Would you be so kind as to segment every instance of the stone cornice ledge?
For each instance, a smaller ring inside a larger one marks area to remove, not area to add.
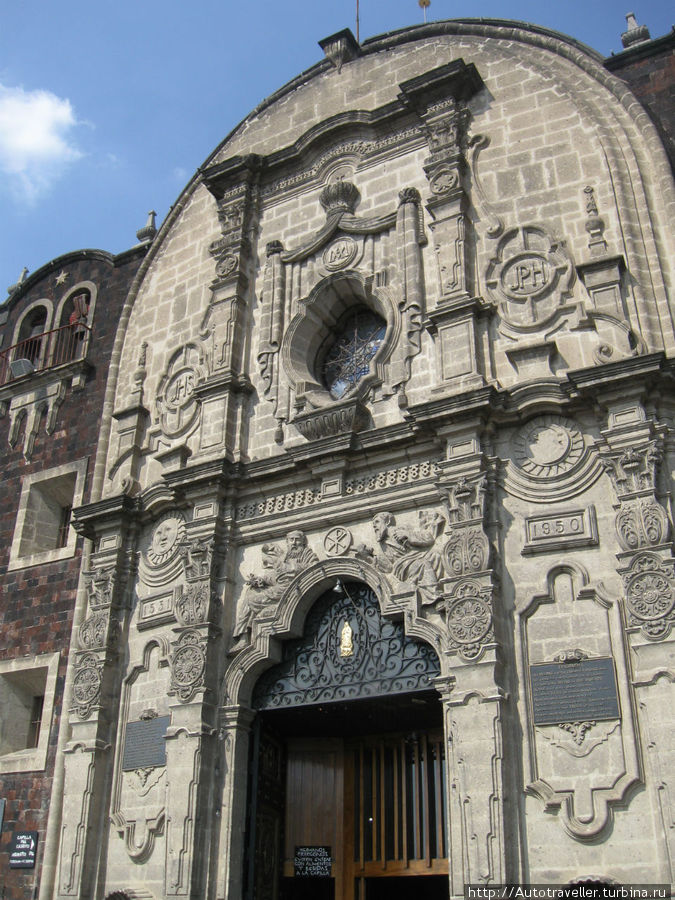
[[[78,534],[88,538],[94,538],[98,529],[103,524],[109,525],[124,518],[129,518],[138,514],[139,506],[137,499],[124,494],[120,494],[92,503],[83,505],[73,510],[72,517],[72,525]]]
[[[644,378],[649,376],[664,375],[672,377],[675,369],[675,360],[668,359],[663,351],[659,351],[597,366],[580,369],[567,373],[568,384],[579,392],[591,390],[596,391],[600,388],[615,388],[627,380],[633,380],[640,377]]]

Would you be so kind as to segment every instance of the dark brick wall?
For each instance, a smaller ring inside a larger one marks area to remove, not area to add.
[[[628,84],[645,107],[658,128],[666,146],[672,166],[675,170],[675,32],[666,36],[635,47],[606,60],[605,66]]]
[[[18,296],[14,294],[1,311],[6,314],[3,347],[10,345],[16,320],[32,301],[46,297],[56,302],[77,283],[86,280],[96,283],[98,290],[89,358],[93,365],[84,389],[75,393],[69,388],[59,412],[54,433],[46,435],[42,421],[31,459],[24,459],[22,436],[15,450],[8,447],[9,416],[0,417],[0,660],[59,651],[61,656],[47,764],[45,771],[0,775],[0,796],[7,800],[0,842],[0,900],[25,900],[31,896],[39,877],[39,865],[44,847],[70,634],[81,557],[82,539],[78,539],[75,558],[7,572],[7,567],[23,476],[85,458],[89,461],[83,501],[88,501],[107,373],[117,324],[126,294],[145,252],[141,250],[114,257],[96,252],[73,253],[54,261],[30,278]],[[9,852],[14,831],[34,830],[39,833],[38,867],[34,870],[9,869]],[[62,269],[70,275],[64,286],[56,285],[56,276]]]

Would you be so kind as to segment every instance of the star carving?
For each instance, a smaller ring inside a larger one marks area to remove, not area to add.
[[[62,271],[56,276],[56,285],[59,286],[64,285],[69,277],[69,273],[64,270],[60,270]]]

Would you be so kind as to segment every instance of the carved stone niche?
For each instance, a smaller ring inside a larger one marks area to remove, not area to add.
[[[526,792],[540,799],[547,810],[558,810],[561,824],[569,835],[578,841],[596,841],[610,828],[615,806],[624,809],[630,789],[640,781],[642,769],[633,716],[633,702],[622,633],[621,614],[617,600],[609,596],[600,585],[591,586],[586,570],[572,563],[555,566],[547,575],[545,592],[517,602],[520,677],[523,688],[522,707],[526,712],[525,741]]]
[[[385,366],[393,350],[397,312],[385,289],[374,289],[372,280],[352,270],[333,273],[321,281],[302,304],[299,312],[290,323],[282,344],[282,360],[285,371],[296,393],[295,405],[296,415],[292,421],[305,437],[311,439],[364,430],[371,421],[363,401],[385,380]],[[379,346],[367,363],[367,371],[338,398],[331,394],[322,372],[326,357],[335,342],[335,336],[349,315],[360,311],[375,313],[386,324],[386,330]]]
[[[156,736],[157,751],[152,759],[131,761],[129,732],[131,725],[139,722],[155,720],[166,724],[167,710],[160,715],[157,710],[148,709],[147,697],[157,689],[159,696],[165,697],[169,688],[168,641],[153,639],[146,644],[141,659],[130,670],[123,682],[120,709],[120,723],[114,770],[111,803],[111,820],[117,833],[124,843],[126,854],[136,863],[143,863],[151,856],[157,838],[164,833],[166,816],[167,770],[161,735]]]

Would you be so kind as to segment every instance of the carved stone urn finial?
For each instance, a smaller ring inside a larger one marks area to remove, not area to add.
[[[148,214],[148,218],[145,225],[135,233],[139,242],[144,243],[152,241],[157,233],[157,229],[155,223],[156,212],[152,209]]]

